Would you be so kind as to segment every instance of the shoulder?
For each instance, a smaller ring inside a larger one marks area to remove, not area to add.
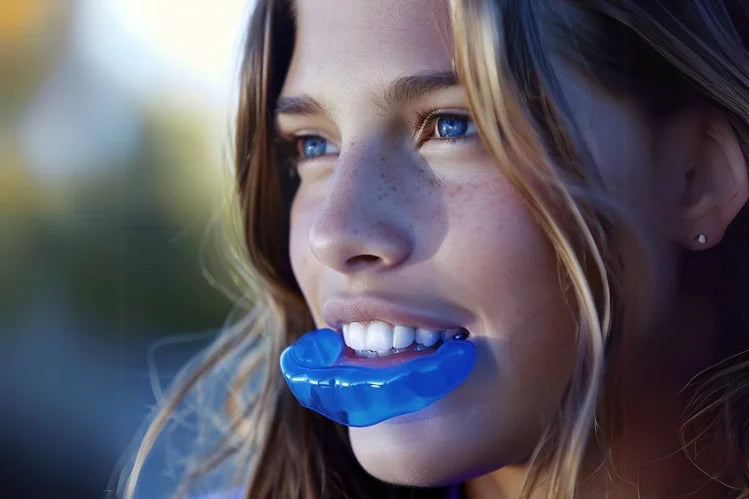
[[[184,383],[200,366],[211,346],[210,341],[187,348],[185,342],[179,343],[191,354],[180,357],[180,361],[163,368],[164,363],[158,361],[162,355],[173,354],[177,345],[166,345],[154,358],[157,381],[168,382],[169,386],[161,397],[156,397],[156,403],[143,421],[123,459],[127,461],[117,481],[117,491],[122,490],[133,467],[135,455],[149,428],[170,396],[187,387],[181,398],[162,423],[140,468],[134,498],[149,499],[155,497],[173,497],[188,482],[189,490],[184,497],[191,499],[245,499],[243,488],[233,488],[249,479],[252,469],[248,464],[253,450],[243,448],[227,456],[208,469],[203,470],[203,465],[217,455],[217,446],[232,429],[232,416],[226,412],[225,403],[230,392],[234,393],[232,385],[243,351],[227,357],[220,363],[214,364],[189,386]],[[253,399],[257,389],[251,382],[241,387],[243,398]],[[237,470],[241,470],[242,480],[237,481]]]

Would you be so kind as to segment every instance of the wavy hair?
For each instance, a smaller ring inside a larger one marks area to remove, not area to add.
[[[548,58],[550,44],[587,79],[612,95],[633,101],[648,118],[665,119],[695,99],[710,104],[726,114],[746,156],[749,139],[749,4],[740,0],[681,1],[631,0],[456,0],[452,1],[456,70],[469,98],[470,109],[486,148],[523,198],[555,250],[566,285],[573,291],[578,327],[577,364],[556,417],[547,428],[531,457],[522,496],[527,499],[543,480],[548,498],[574,498],[584,453],[596,445],[613,461],[606,443],[619,422],[617,353],[622,331],[639,325],[630,289],[623,289],[622,271],[628,266],[619,248],[624,240],[637,240],[625,210],[609,201],[597,168],[582,139]],[[246,34],[235,135],[236,206],[240,228],[232,256],[243,295],[238,298],[240,318],[228,325],[214,343],[179,374],[149,423],[121,483],[126,499],[133,495],[139,474],[157,439],[191,393],[222,387],[221,409],[211,414],[202,406],[199,415],[218,435],[204,455],[191,454],[178,495],[183,497],[197,481],[223,465],[243,497],[444,497],[443,488],[419,489],[386,484],[371,477],[356,463],[345,428],[299,406],[284,384],[276,363],[282,349],[315,326],[288,259],[290,205],[298,182],[279,155],[275,139],[272,112],[288,68],[295,40],[294,6],[292,0],[257,0]],[[724,480],[741,497],[749,497],[749,319],[745,304],[749,282],[749,212],[744,206],[713,251],[722,255],[725,296],[730,308],[721,340],[726,360],[695,377],[693,394],[682,429],[684,450],[689,456],[700,442],[714,438],[722,439],[731,472]],[[647,274],[639,282],[637,293],[652,293]]]

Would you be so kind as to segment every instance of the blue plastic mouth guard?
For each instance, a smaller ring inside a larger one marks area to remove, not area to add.
[[[302,405],[344,425],[358,427],[373,425],[396,416],[420,410],[441,398],[459,386],[468,376],[476,360],[476,352],[473,343],[462,339],[449,338],[432,354],[417,357],[393,367],[381,368],[337,364],[344,348],[343,336],[327,327],[309,332],[283,351],[280,358],[281,371],[292,392]]]

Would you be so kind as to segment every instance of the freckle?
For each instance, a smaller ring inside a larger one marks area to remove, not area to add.
[[[391,190],[394,192],[397,192],[397,187],[395,186],[391,186]]]
[[[381,179],[385,178],[384,177],[384,173],[381,173],[380,176]]]
[[[385,156],[381,156],[380,160],[382,161],[380,162],[384,162],[382,163],[386,162],[386,158]]]

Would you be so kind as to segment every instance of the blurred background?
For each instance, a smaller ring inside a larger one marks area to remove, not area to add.
[[[1,0],[0,5],[0,371],[0,498],[101,497],[118,458],[155,401],[149,376],[149,360],[156,362],[163,381],[217,333],[232,305],[210,282],[204,267],[221,267],[211,223],[224,217],[231,176],[230,132],[242,31],[248,11],[247,0]],[[169,338],[188,338],[192,341],[175,343]]]

